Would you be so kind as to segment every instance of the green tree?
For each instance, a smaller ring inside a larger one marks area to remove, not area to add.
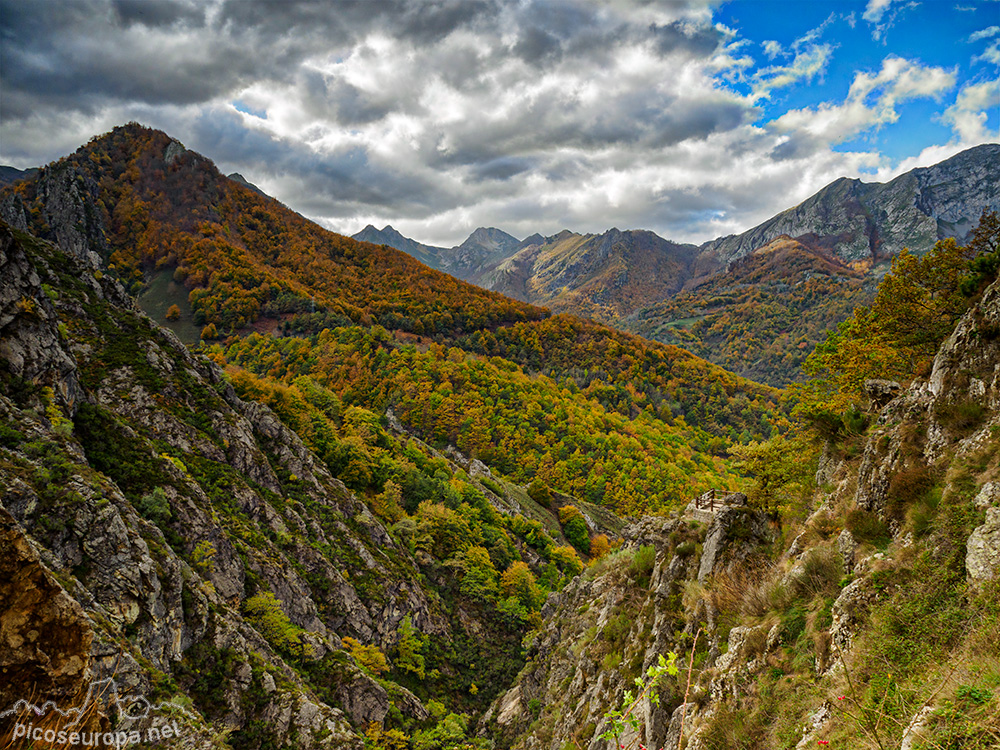
[[[576,551],[571,546],[560,546],[553,548],[550,552],[550,560],[558,566],[562,571],[571,576],[579,574],[583,569],[583,565]]]
[[[506,597],[513,597],[526,609],[530,611],[536,610],[541,606],[543,594],[536,582],[535,576],[524,561],[516,561],[501,575],[501,590]]]
[[[304,631],[293,623],[281,607],[281,603],[272,592],[268,591],[256,595],[246,600],[243,606],[244,614],[249,622],[278,650],[287,654],[301,656],[305,654],[306,645],[302,637]]]
[[[550,506],[552,498],[550,489],[544,482],[539,479],[535,479],[528,487],[527,491],[530,498],[539,504],[546,508]]]
[[[583,515],[574,505],[567,505],[560,508],[559,517],[563,529],[563,533],[567,540],[579,551],[585,555],[590,551],[590,543],[589,528]]]
[[[809,484],[812,471],[812,459],[816,451],[804,438],[788,439],[779,435],[766,441],[734,446],[731,451],[736,461],[736,467],[753,480],[748,492],[750,502],[760,508],[775,514],[786,512]]]
[[[460,591],[465,595],[485,601],[496,601],[499,590],[498,585],[498,573],[490,557],[487,549],[481,546],[473,546],[461,553],[458,558],[462,564],[464,573],[460,586]]]
[[[363,644],[351,637],[344,637],[342,641],[343,646],[349,651],[359,665],[376,677],[390,670],[389,665],[383,652],[375,644]]]
[[[149,493],[142,496],[135,503],[136,510],[145,518],[158,526],[164,526],[172,517],[172,513],[166,493],[162,487],[156,487]]]
[[[401,671],[414,673],[422,681],[425,677],[425,658],[423,652],[426,645],[425,639],[412,623],[411,618],[407,616],[402,622],[398,631],[398,639],[396,649],[395,666]]]

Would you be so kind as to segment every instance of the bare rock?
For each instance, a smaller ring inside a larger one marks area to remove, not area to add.
[[[986,523],[976,528],[970,536],[967,543],[966,565],[968,582],[973,585],[996,579],[1000,574],[1000,507],[992,507],[987,510]]]
[[[902,387],[899,382],[881,379],[868,379],[863,383],[863,388],[871,403],[873,409],[880,410],[886,405],[900,394]]]
[[[770,541],[772,537],[771,526],[765,513],[741,507],[727,507],[716,514],[706,536],[698,572],[698,581],[703,584],[709,577],[729,564],[745,557],[757,547]]]
[[[0,684],[0,706],[9,707],[19,699],[32,697],[22,693],[25,686],[34,686],[35,692],[64,706],[79,703],[89,676],[90,652],[93,635],[91,625],[80,604],[65,591],[43,564],[19,524],[4,508],[0,507],[0,602],[0,663],[3,669]]]
[[[858,547],[858,543],[848,529],[844,529],[838,537],[837,543],[838,551],[841,557],[842,568],[845,574],[849,574],[853,572],[855,554]]]
[[[984,484],[980,489],[973,501],[974,506],[979,509],[986,509],[992,506],[996,506],[1000,505],[1000,482],[992,481]]]

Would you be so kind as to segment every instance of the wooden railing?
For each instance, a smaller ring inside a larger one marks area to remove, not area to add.
[[[717,491],[713,488],[699,496],[695,501],[695,509],[708,510],[713,513],[715,510]]]

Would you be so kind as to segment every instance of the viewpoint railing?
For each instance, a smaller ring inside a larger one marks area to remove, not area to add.
[[[717,501],[717,492],[714,488],[707,491],[695,499],[695,508],[701,510],[707,510],[711,512],[715,512]]]

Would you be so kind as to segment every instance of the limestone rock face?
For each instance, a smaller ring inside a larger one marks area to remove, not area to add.
[[[1000,309],[1000,283],[995,282],[984,293],[979,303],[959,320],[953,332],[942,344],[933,361],[932,370],[927,380],[917,379],[897,398],[888,403],[879,416],[876,429],[867,442],[859,471],[855,502],[860,507],[886,517],[891,478],[901,471],[934,464],[950,449],[958,456],[974,453],[995,442],[993,427],[1000,422]],[[921,434],[927,434],[918,445],[910,445],[904,453],[905,436],[902,426],[919,424]],[[968,422],[954,416],[964,411],[979,416]]]
[[[63,403],[71,407],[81,396],[81,389],[75,373],[75,362],[61,340],[57,316],[50,300],[43,292],[41,279],[21,245],[15,241],[13,232],[0,224],[0,277],[4,283],[0,285],[0,360],[4,360],[12,374],[28,382],[52,387]]]
[[[987,510],[986,523],[976,528],[968,540],[967,545],[966,566],[968,579],[971,584],[976,584],[1000,577],[1000,507],[992,507]]]
[[[90,675],[90,653],[94,633],[81,605],[68,594],[47,569],[17,522],[7,511],[0,507],[0,596],[0,663],[4,664],[0,684],[0,706],[11,707],[17,700],[33,698],[22,692],[25,686],[31,686],[60,705],[67,706],[77,704],[85,691],[85,681]]]
[[[872,586],[868,578],[858,578],[846,586],[835,601],[832,608],[832,622],[830,633],[833,642],[843,653],[849,650],[859,627],[865,622],[865,618],[870,607],[877,599],[877,593]]]
[[[706,532],[692,515],[670,518],[644,517],[623,529],[624,547],[569,583],[563,591],[551,595],[542,613],[545,622],[528,647],[529,663],[512,688],[495,701],[479,725],[481,734],[512,741],[514,749],[560,750],[568,740],[587,750],[614,750],[611,743],[599,737],[607,728],[605,713],[620,706],[625,691],[636,688],[622,673],[640,674],[667,652],[684,653],[708,616],[703,601],[688,609],[678,608],[686,590],[696,588],[701,568],[713,574],[760,551],[759,546],[772,538],[767,515],[739,505],[719,510],[704,539],[702,557],[678,550],[681,543],[693,548]],[[730,691],[738,684],[740,673],[766,650],[771,626],[732,629],[728,651],[716,664],[718,691]],[[642,727],[637,735],[630,728],[621,740],[626,746],[634,739],[647,747],[676,747],[681,714],[645,700],[635,708]],[[652,547],[656,555],[647,579],[631,566],[637,549]],[[696,706],[691,703],[684,725],[686,738],[693,737]],[[701,645],[716,640],[698,632]],[[746,498],[731,497],[733,504]]]
[[[726,507],[717,513],[707,533],[697,577],[700,583],[704,583],[709,577],[734,561],[743,559],[750,550],[770,540],[772,532],[767,516],[762,512],[740,507]]]
[[[427,710],[402,688],[392,698],[340,650],[342,635],[390,649],[405,616],[426,634],[449,634],[451,626],[424,586],[415,559],[270,409],[240,400],[214,365],[191,354],[173,335],[155,327],[139,313],[116,281],[95,272],[93,256],[78,243],[71,254],[0,225],[0,377],[0,424],[4,425],[0,482],[0,657],[6,670],[0,682],[0,711],[22,696],[6,692],[32,685],[71,706],[94,680],[114,679],[122,695],[150,695],[158,672],[172,676],[181,692],[189,690],[201,715],[195,724],[236,731],[261,721],[278,747],[361,747],[356,728],[384,719],[392,702],[406,715],[426,719]],[[262,590],[273,594],[314,660],[337,657],[327,686],[344,710],[320,702],[300,675],[242,613],[245,600]],[[50,210],[71,212],[70,198],[86,187],[53,176],[51,189],[67,199]],[[123,454],[157,479],[118,473]],[[300,501],[291,502],[279,476],[297,476]],[[150,512],[143,496],[155,484],[166,506]],[[211,694],[199,687],[198,675],[214,674]],[[361,579],[373,581],[362,595]]]
[[[901,390],[901,386],[898,382],[881,379],[869,379],[864,382],[863,386],[866,394],[872,402],[872,406],[876,409],[880,409],[899,394]]]

